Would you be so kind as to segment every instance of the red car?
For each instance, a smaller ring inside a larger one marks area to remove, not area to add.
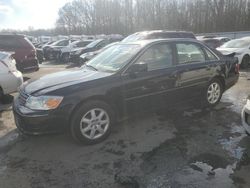
[[[16,61],[16,66],[19,71],[24,72],[30,72],[39,70],[39,67],[35,48],[31,42],[24,36],[23,35],[7,34],[1,34],[0,37],[0,51],[2,51],[13,52],[13,56]]]

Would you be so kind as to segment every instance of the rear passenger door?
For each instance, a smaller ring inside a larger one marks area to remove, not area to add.
[[[178,66],[176,74],[177,80],[178,92],[179,98],[185,100],[194,98],[203,94],[204,90],[209,82],[210,78],[213,74],[213,70],[210,66],[208,59],[208,56],[204,47],[198,43],[192,42],[176,42],[176,54],[177,58]]]

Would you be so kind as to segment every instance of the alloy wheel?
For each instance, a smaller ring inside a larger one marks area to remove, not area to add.
[[[216,82],[214,82],[210,84],[208,88],[207,95],[207,99],[210,104],[214,104],[217,103],[220,98],[221,93],[221,89],[220,85]]]
[[[92,109],[85,114],[82,118],[80,122],[80,130],[83,136],[89,139],[94,140],[99,138],[103,136],[107,131],[109,127],[110,123],[110,119],[107,112],[105,110],[98,108],[94,108],[96,109]]]

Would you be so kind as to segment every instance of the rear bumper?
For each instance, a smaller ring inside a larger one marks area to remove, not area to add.
[[[18,71],[10,73],[8,73],[8,76],[4,77],[7,79],[3,81],[2,85],[4,94],[10,94],[17,91],[19,87],[23,84],[23,80],[22,73]]]
[[[39,66],[38,61],[37,59],[28,59],[21,61],[17,61],[16,66],[19,71],[23,73],[32,72],[38,71],[39,70]]]
[[[15,100],[13,104],[13,112],[15,120],[16,125],[17,127],[22,133],[32,135],[36,135],[52,133],[56,133],[65,131],[66,127],[68,126],[68,122],[67,115],[63,114],[63,112],[60,116],[58,112],[58,114],[54,111],[34,111],[27,108],[19,105],[17,100]]]

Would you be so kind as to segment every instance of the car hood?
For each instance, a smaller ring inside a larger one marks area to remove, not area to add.
[[[231,53],[240,53],[244,51],[246,49],[244,48],[217,48],[217,50],[221,52],[223,55],[227,55]]]
[[[80,68],[76,70],[58,72],[58,73],[49,74],[40,78],[36,80],[32,80],[25,84],[24,89],[26,94],[32,94],[39,93],[38,95],[46,92],[51,91],[72,85],[76,84],[95,80],[106,77],[111,75],[113,73],[108,73],[90,70],[89,68]]]

